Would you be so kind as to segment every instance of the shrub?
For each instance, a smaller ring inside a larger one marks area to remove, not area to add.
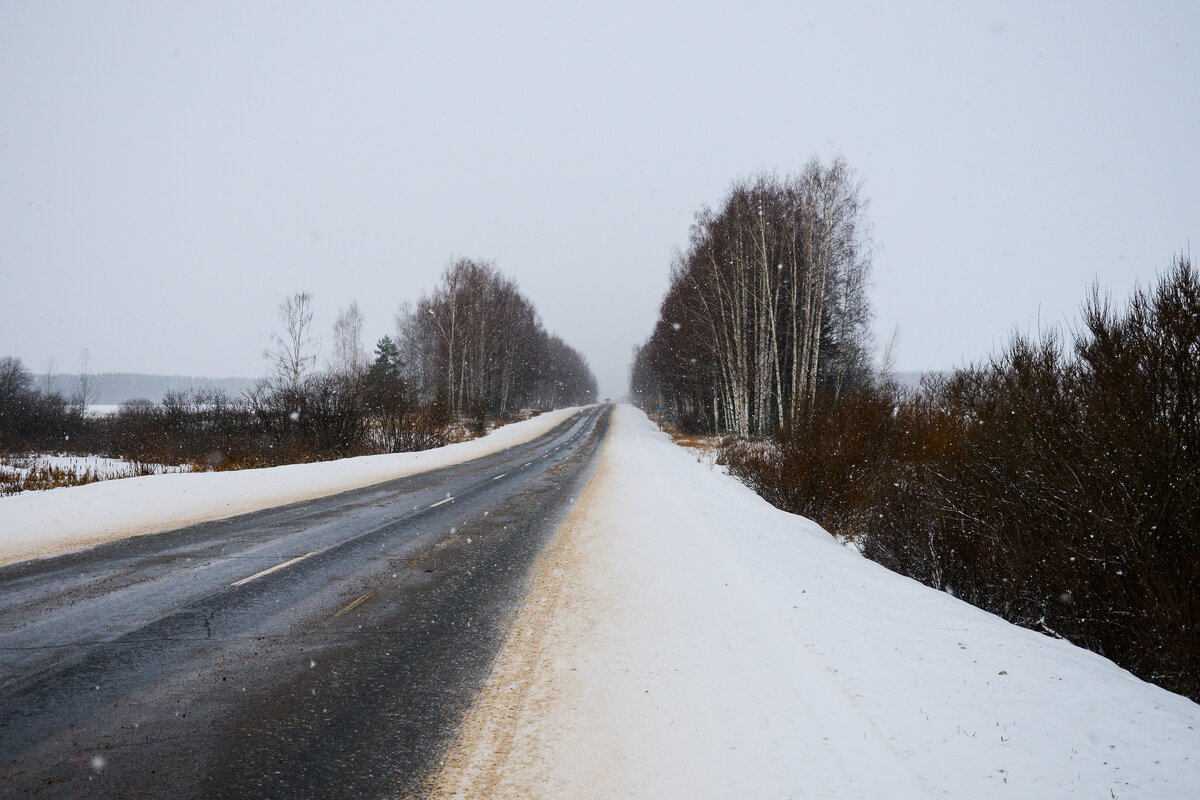
[[[855,540],[865,556],[1019,624],[1063,637],[1109,657],[1144,678],[1200,700],[1200,540],[1200,279],[1188,260],[1180,258],[1152,291],[1138,291],[1120,313],[1095,291],[1068,349],[1056,334],[1034,341],[1019,337],[989,363],[959,370],[907,397],[893,388],[865,390],[836,403],[826,401],[779,433],[774,448],[726,447],[723,454],[733,472],[779,507],[817,519],[834,532]]]

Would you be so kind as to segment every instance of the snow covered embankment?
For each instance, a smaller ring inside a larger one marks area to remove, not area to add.
[[[580,411],[580,407],[558,410],[500,428],[479,439],[415,453],[398,453],[239,471],[160,475],[124,479],[0,498],[0,564],[72,551],[107,541],[166,530],[329,495],[479,458],[537,438]]]
[[[619,408],[595,478],[545,554],[529,597],[456,744],[447,756],[434,796],[474,798],[1029,797],[1200,797],[1200,705],[1137,679],[1100,656],[1016,626],[865,560],[809,521],[774,509],[736,481],[701,465],[630,407]]]

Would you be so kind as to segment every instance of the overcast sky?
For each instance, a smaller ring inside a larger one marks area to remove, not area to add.
[[[81,348],[90,349],[92,369],[223,376],[260,374],[279,299],[300,288],[314,293],[319,330],[326,336],[338,309],[356,299],[366,315],[368,345],[393,329],[396,307],[428,290],[452,255],[493,259],[533,300],[546,324],[588,357],[606,395],[623,395],[631,348],[650,333],[675,248],[684,245],[695,209],[720,202],[732,179],[762,170],[796,171],[811,157],[843,154],[864,182],[876,244],[873,294],[881,342],[899,325],[898,368],[938,370],[985,356],[1012,332],[1071,320],[1094,278],[1122,299],[1200,237],[1200,4],[761,3],[545,3],[131,3],[0,3],[0,353],[21,356],[32,371],[74,371]]]

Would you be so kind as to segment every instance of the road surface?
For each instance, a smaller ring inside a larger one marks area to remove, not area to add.
[[[0,796],[202,798],[243,797],[395,797],[417,793],[482,683],[522,600],[534,559],[591,474],[611,414],[605,406],[586,411],[534,441],[476,461],[334,496],[109,544],[79,553],[0,568]]]

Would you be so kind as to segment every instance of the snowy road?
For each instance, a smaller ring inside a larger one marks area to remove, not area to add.
[[[590,475],[610,413],[594,407],[534,441],[471,462],[329,497],[166,532],[111,542],[92,550],[0,568],[0,795],[47,797],[383,797],[414,790],[478,688],[525,592],[531,563]]]

